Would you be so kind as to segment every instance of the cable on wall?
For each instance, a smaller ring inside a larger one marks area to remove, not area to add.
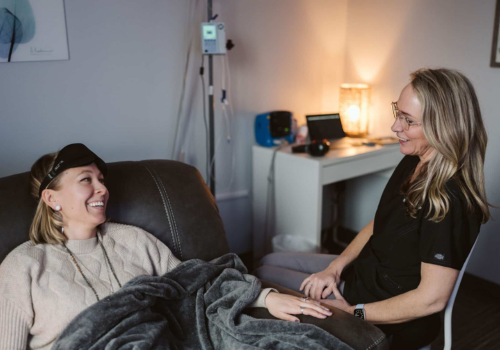
[[[272,239],[275,233],[274,230],[274,217],[275,199],[274,195],[275,177],[275,161],[277,153],[279,150],[288,145],[288,141],[282,139],[280,145],[275,148],[272,155],[272,158],[267,180],[268,180],[267,193],[265,214],[264,229],[265,244],[264,247],[264,255],[272,252]]]
[[[204,77],[204,55],[202,55],[202,58],[200,70],[200,76],[202,87],[203,114],[203,119],[205,128],[206,142],[205,162],[206,180],[207,184],[210,175],[210,171],[208,165],[210,161],[209,148],[210,147],[209,142],[209,134],[207,118],[206,111],[206,89]]]
[[[234,111],[232,103],[230,100],[230,72],[228,55],[225,55],[221,57],[221,96],[220,100],[222,117],[224,125],[225,134],[225,138],[221,134],[217,139],[215,149],[214,156],[209,165],[208,172],[211,169],[220,151],[221,146],[224,144],[223,139],[226,140],[225,144],[229,145],[230,159],[230,171],[229,169],[230,176],[228,181],[219,182],[209,173],[209,178],[213,180],[218,186],[222,186],[222,189],[226,189],[231,188],[234,182],[236,167],[236,153],[234,147],[233,131],[234,117]],[[232,44],[231,48],[235,46]]]
[[[175,127],[174,141],[171,155],[171,159],[176,159],[178,158],[177,154],[178,148],[177,144],[178,140],[178,136],[180,132],[181,123],[181,119],[184,112],[184,104],[188,74],[189,70],[190,70],[189,65],[193,43],[194,42],[195,30],[197,21],[196,20],[196,10],[199,4],[199,0],[192,0],[190,8],[190,14],[188,22],[188,27],[190,31],[188,49],[187,49],[185,65],[184,70],[183,81],[181,89],[181,95],[178,108]]]

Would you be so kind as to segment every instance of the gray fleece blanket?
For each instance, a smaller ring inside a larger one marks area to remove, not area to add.
[[[120,290],[83,311],[72,321],[59,337],[51,350],[84,349],[128,350],[171,349],[231,349],[353,349],[325,331],[313,325],[266,319],[256,319],[242,313],[242,310],[259,296],[261,288],[260,282],[256,277],[246,274],[247,270],[238,257],[233,254],[228,254],[209,262],[190,260],[182,263],[174,270],[162,276],[140,276],[131,280]]]

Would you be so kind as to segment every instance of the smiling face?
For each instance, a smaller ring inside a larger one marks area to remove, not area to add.
[[[406,155],[418,155],[422,161],[428,161],[434,152],[434,148],[430,145],[425,137],[422,124],[410,126],[408,130],[403,127],[403,123],[397,117],[391,129],[400,140],[400,152]],[[399,110],[408,121],[410,125],[417,123],[422,123],[421,104],[410,82],[404,89],[403,89],[397,102],[397,106]]]
[[[109,194],[107,189],[104,184],[104,177],[96,165],[93,163],[89,165],[66,170],[61,176],[57,190],[44,190],[49,193],[43,195],[44,201],[54,209],[58,204],[61,208],[60,211],[63,217],[63,224],[68,238],[73,239],[68,233],[82,232],[94,230],[99,225],[105,222],[106,218],[105,212]]]

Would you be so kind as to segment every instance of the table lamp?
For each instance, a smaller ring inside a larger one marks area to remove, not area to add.
[[[348,136],[357,137],[363,137],[367,135],[369,123],[368,122],[368,110],[371,88],[366,84],[341,84],[340,91],[340,115],[344,131]]]

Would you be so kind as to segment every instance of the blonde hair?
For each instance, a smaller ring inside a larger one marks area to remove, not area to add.
[[[422,112],[422,126],[425,137],[429,143],[436,151],[430,160],[424,165],[414,181],[410,185],[409,178],[402,188],[407,200],[409,214],[416,218],[417,208],[422,206],[427,198],[429,201],[429,209],[425,216],[430,220],[436,222],[442,221],[449,210],[450,202],[445,185],[449,179],[454,178],[466,199],[468,209],[479,216],[483,223],[488,222],[490,215],[485,190],[483,168],[487,143],[487,136],[481,115],[479,104],[475,91],[470,81],[461,73],[455,70],[443,69],[420,69],[411,74],[411,84],[421,104]]]
[[[64,244],[67,240],[66,236],[62,233],[63,222],[62,213],[55,211],[42,200],[39,195],[39,191],[41,183],[45,177],[51,170],[59,152],[47,154],[38,159],[33,165],[31,169],[30,176],[31,195],[39,202],[29,231],[30,239],[34,244],[41,244],[45,243],[52,244]],[[61,175],[58,175],[48,184],[47,189],[57,190],[59,186]]]

